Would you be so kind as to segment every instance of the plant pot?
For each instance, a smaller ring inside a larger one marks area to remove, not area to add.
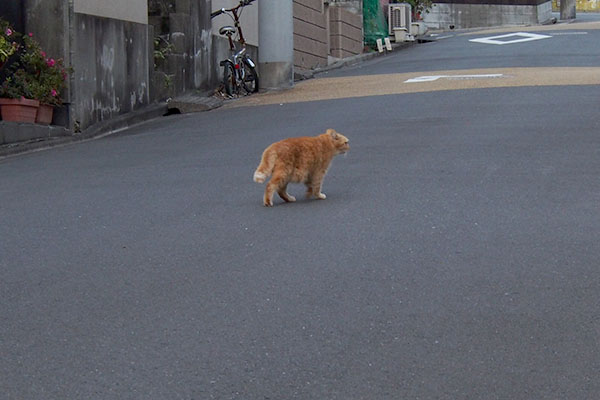
[[[38,124],[49,125],[52,123],[54,106],[46,104],[40,104],[37,113],[35,121]]]
[[[40,101],[22,98],[16,99],[0,98],[0,110],[3,121],[12,122],[20,122],[35,123],[37,112],[39,106],[39,102]]]

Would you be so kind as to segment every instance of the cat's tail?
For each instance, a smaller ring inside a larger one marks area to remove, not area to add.
[[[263,183],[272,173],[277,155],[275,152],[268,148],[263,152],[260,164],[259,165],[254,173],[253,180],[258,183]]]

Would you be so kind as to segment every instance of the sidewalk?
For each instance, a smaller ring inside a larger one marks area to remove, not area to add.
[[[214,95],[213,91],[197,94],[187,94],[163,103],[153,104],[139,110],[108,120],[100,122],[81,132],[74,132],[60,126],[48,126],[33,124],[4,122],[0,120],[0,159],[18,154],[41,150],[97,138],[109,135],[166,115],[176,113],[186,113],[208,111],[222,106],[227,101],[233,102],[237,99],[226,100]],[[294,74],[294,80],[299,81],[313,78],[317,74],[355,64],[390,53],[388,50],[381,53],[376,52],[365,53],[339,60],[325,67],[312,70],[297,70]],[[413,45],[419,41],[414,42],[392,43],[393,52]]]

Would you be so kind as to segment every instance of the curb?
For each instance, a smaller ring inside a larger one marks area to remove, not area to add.
[[[0,145],[0,160],[4,158],[30,152],[43,150],[54,147],[88,140],[105,136],[134,126],[164,115],[168,112],[166,103],[161,103],[147,106],[143,109],[128,113],[106,121],[102,121],[79,133],[74,133],[66,128],[53,126],[46,127],[33,124],[24,124],[2,123],[0,127],[6,127],[6,132],[16,129],[20,129],[26,132],[25,136],[27,140],[15,142],[14,135],[4,144]],[[11,135],[3,133],[4,138]],[[52,135],[53,131],[56,135]]]
[[[210,91],[197,94],[191,93],[183,95],[167,101],[167,105],[169,113],[176,112],[183,114],[186,113],[191,113],[207,111],[220,107],[224,104],[224,100],[213,95],[214,91]]]
[[[411,42],[392,43],[392,51],[374,52],[360,54],[342,59],[327,66],[310,70],[294,70],[294,81],[299,81],[314,78],[316,75],[340,68],[357,64],[378,57],[387,55],[395,51],[410,47],[418,43],[418,40]]]

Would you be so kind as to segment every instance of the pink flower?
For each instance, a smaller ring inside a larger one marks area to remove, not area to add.
[[[33,33],[30,32],[28,35],[29,37],[33,37]]]
[[[46,58],[46,53],[43,51],[40,52],[40,53],[43,58]]]
[[[9,28],[7,28],[6,33],[7,36],[11,36],[13,33],[13,31]]]
[[[55,97],[58,95],[58,92],[54,89],[51,90],[51,94],[54,98]]]
[[[48,61],[47,59],[47,64],[49,67],[53,67],[55,64],[55,60],[53,59],[49,59]]]

